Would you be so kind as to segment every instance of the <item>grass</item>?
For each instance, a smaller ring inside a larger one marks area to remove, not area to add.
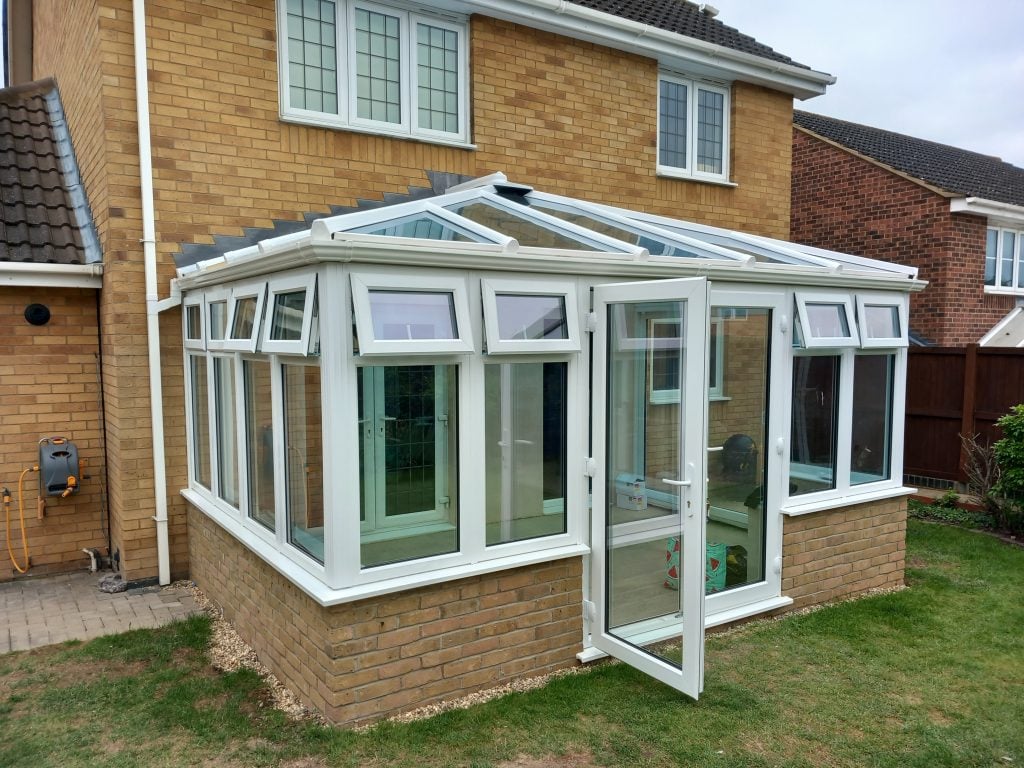
[[[263,686],[251,672],[223,674],[210,670],[204,652],[210,631],[206,618],[196,618],[159,630],[144,630],[82,644],[0,656],[0,766],[19,766],[346,766],[679,766],[1004,766],[1024,763],[1024,550],[985,535],[912,520],[909,535],[908,589],[708,638],[705,693],[697,704],[622,664],[600,666],[588,674],[557,679],[544,688],[411,724],[384,724],[361,734],[289,721],[266,706]]]

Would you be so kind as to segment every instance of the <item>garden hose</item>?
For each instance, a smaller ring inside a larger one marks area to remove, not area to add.
[[[30,472],[38,471],[38,465],[24,469],[19,477],[18,487],[19,503],[19,513],[24,561],[24,568],[19,564],[11,546],[10,525],[10,506],[11,500],[9,490],[5,488],[3,494],[3,502],[6,514],[6,537],[8,553],[12,564],[19,573],[25,574],[30,567],[30,561],[25,522],[23,504],[24,493],[23,482],[25,475]]]

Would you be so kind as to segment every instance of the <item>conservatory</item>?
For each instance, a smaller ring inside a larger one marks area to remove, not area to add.
[[[494,174],[430,198],[317,220],[308,229],[178,270],[183,309],[189,467],[190,541],[194,579],[217,600],[270,667],[333,720],[355,722],[574,661],[613,655],[696,698],[702,688],[704,628],[787,607],[815,579],[829,579],[831,596],[870,573],[903,575],[895,554],[875,551],[874,531],[902,536],[901,480],[909,293],[925,286],[910,268],[544,193]]]

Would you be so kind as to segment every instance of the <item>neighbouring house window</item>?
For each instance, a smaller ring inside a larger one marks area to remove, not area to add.
[[[286,517],[288,541],[320,563],[324,562],[323,456],[320,368],[314,365],[288,363],[281,366],[282,376],[282,403],[284,412]]]
[[[195,481],[206,488],[212,488],[211,475],[208,387],[207,370],[207,357],[199,355],[189,355],[191,390],[193,442],[193,473]]]
[[[243,379],[246,449],[246,462],[248,497],[248,517],[271,531],[275,530],[274,434],[272,401],[271,364],[264,360],[243,360]]]
[[[217,489],[218,496],[232,506],[238,506],[239,500],[238,468],[237,461],[237,432],[235,402],[235,380],[234,357],[213,356],[215,419],[216,431]]]
[[[803,356],[794,358],[793,366],[790,474],[790,496],[835,488],[836,484],[840,356]]]
[[[485,478],[487,518],[486,541],[487,546],[563,533],[566,529],[566,472],[567,362],[502,363],[485,365]]]
[[[658,79],[658,172],[667,175],[727,181],[728,175],[729,101],[729,90],[723,87],[664,73]]]
[[[468,28],[465,23],[380,4],[350,0],[278,0],[279,39],[286,41],[280,53],[281,92],[285,117],[337,127],[460,143],[468,142],[467,97],[468,67]]]
[[[369,366],[358,369],[357,390],[359,421],[361,564],[364,568],[454,552],[459,549],[458,480],[458,366],[425,364],[405,366]]]
[[[648,369],[651,404],[680,403],[681,346],[679,322],[674,320],[656,319],[649,321],[650,338],[654,339],[649,355]],[[723,324],[725,319],[717,307],[711,310],[709,337],[708,397],[719,398],[724,396],[723,386],[724,342]]]
[[[854,367],[853,406],[851,437],[851,453],[850,484],[854,485],[890,479],[891,426],[895,356],[891,355],[856,355]]]
[[[1019,293],[1024,291],[1024,231],[1001,228],[988,228],[986,233],[985,282],[986,288],[998,292],[1002,291]]]

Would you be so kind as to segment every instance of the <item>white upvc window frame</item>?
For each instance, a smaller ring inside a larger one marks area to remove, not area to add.
[[[424,355],[467,354],[475,351],[472,322],[469,310],[468,292],[465,278],[458,275],[427,275],[353,271],[350,275],[353,310],[360,357],[404,355]],[[451,294],[456,337],[452,339],[411,339],[399,340],[377,339],[374,333],[370,294],[375,291],[406,292],[413,294]]]
[[[291,106],[287,19],[287,0],[276,0],[280,118],[286,121],[470,148],[469,107],[469,24],[459,16],[451,14],[441,17],[377,1],[335,0],[337,114]],[[400,107],[402,118],[400,124],[357,117],[354,29],[356,7],[397,17],[400,24]],[[416,36],[414,32],[418,22],[456,32],[458,36],[458,131],[450,132],[418,127],[418,93]]]
[[[182,301],[182,332],[184,348],[188,350],[206,351],[206,346],[207,326],[203,293],[199,292],[188,296]],[[198,314],[200,333],[199,338],[190,338],[189,333],[189,314],[192,309]]]
[[[259,349],[263,353],[274,354],[308,355],[309,351],[314,305],[316,301],[317,275],[316,271],[308,271],[292,272],[271,278],[267,284],[264,314]],[[277,340],[271,338],[274,324],[274,315],[276,304],[276,296],[300,291],[305,291],[305,296],[302,323],[299,339]]]
[[[545,279],[527,279],[485,278],[481,280],[484,321],[484,330],[488,354],[541,354],[578,352],[581,347],[575,284],[567,281],[549,281]],[[497,301],[498,295],[521,295],[542,296],[562,299],[566,325],[566,339],[543,339],[529,340],[501,339],[499,331],[499,312]]]
[[[656,171],[658,175],[676,178],[730,184],[731,121],[731,87],[727,84],[707,81],[663,70],[658,72],[655,107],[657,116],[656,141]],[[687,87],[687,112],[686,167],[666,165],[661,162],[661,128],[662,124],[661,95],[661,82],[668,82]],[[720,174],[697,170],[696,165],[698,146],[698,114],[699,108],[698,89],[723,95],[723,125],[722,170]]]
[[[857,314],[861,341],[860,345],[862,349],[883,349],[904,348],[908,346],[908,316],[905,297],[901,295],[891,295],[875,293],[856,293]],[[871,337],[868,333],[866,313],[868,307],[880,307],[896,309],[899,334],[895,336],[883,337]]]
[[[225,344],[229,330],[230,322],[230,290],[226,288],[219,288],[215,289],[208,289],[203,295],[203,314],[205,322],[204,331],[206,338],[206,350],[217,351],[225,349]],[[224,304],[225,322],[222,338],[214,338],[214,331],[212,317],[213,307],[218,304]]]
[[[986,228],[986,255],[987,259],[987,240],[989,232],[996,232],[996,240],[994,284],[984,283],[984,293],[1008,295],[1024,295],[1024,286],[1017,287],[1024,281],[1024,229],[1012,226],[1003,226],[993,225]],[[1011,285],[1007,286],[1000,285],[1004,255],[1004,238],[1007,233],[1014,235],[1014,252],[1011,256]]]
[[[258,281],[234,284],[231,288],[228,309],[226,337],[221,348],[227,350],[246,352],[254,352],[257,347],[262,327],[264,308],[266,304],[267,283],[264,279]],[[240,301],[249,298],[256,298],[255,315],[252,330],[248,338],[234,338],[232,333]]]
[[[800,334],[804,349],[838,349],[860,347],[860,337],[854,311],[854,299],[848,292],[795,292],[796,310],[800,325]],[[807,310],[809,304],[814,305],[820,304],[840,306],[850,335],[836,337],[816,336],[811,333]]]

